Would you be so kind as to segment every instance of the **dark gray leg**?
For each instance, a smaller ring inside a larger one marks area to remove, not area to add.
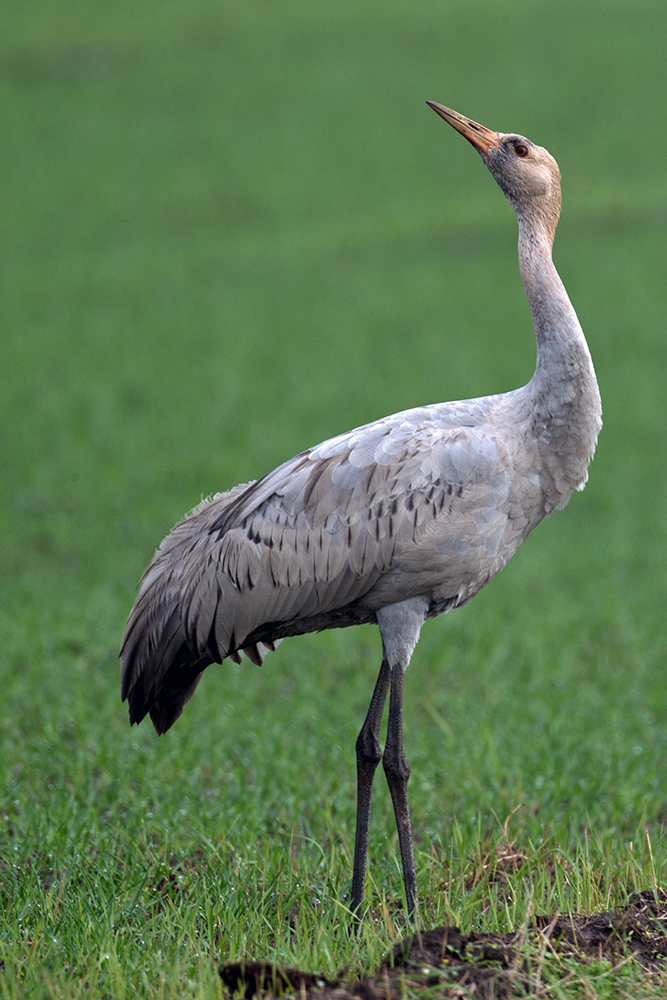
[[[408,917],[413,919],[417,903],[417,887],[412,834],[408,803],[407,790],[410,769],[403,750],[402,717],[404,671],[398,663],[392,670],[387,737],[383,760],[383,764],[394,807],[403,871]]]
[[[361,914],[367,858],[371,809],[372,788],[375,770],[382,757],[382,753],[379,740],[379,733],[384,706],[391,677],[391,669],[386,660],[383,660],[367,715],[356,742],[357,772],[357,814],[353,871],[351,910],[358,919]]]

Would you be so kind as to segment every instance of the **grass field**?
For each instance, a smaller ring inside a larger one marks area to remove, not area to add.
[[[623,905],[630,892],[667,884],[667,685],[664,678],[667,517],[665,280],[667,130],[662,125],[667,12],[659,0],[575,2],[389,0],[319,4],[311,0],[173,0],[141,5],[124,0],[9,0],[1,16],[0,420],[0,997],[219,997],[218,962],[246,956],[325,971],[370,968],[404,930],[400,866],[388,792],[378,780],[370,850],[369,920],[359,939],[348,937],[346,916],[355,812],[354,746],[380,662],[376,628],[288,639],[263,667],[212,666],[175,729],[159,741],[148,724],[131,730],[119,700],[117,651],[138,578],[163,534],[203,496],[256,477],[311,443],[382,415],[417,404],[512,389],[531,377],[535,344],[518,272],[514,216],[471,148],[424,105],[439,100],[495,129],[522,132],[552,150],[563,172],[564,211],[554,255],[588,337],[602,390],[605,424],[586,491],[538,530],[503,573],[469,607],[426,625],[406,681],[405,732],[423,921],[486,930],[512,930],[539,913],[604,910]],[[548,996],[664,996],[660,978],[602,965],[582,968]]]

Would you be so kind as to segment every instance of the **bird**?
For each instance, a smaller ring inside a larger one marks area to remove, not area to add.
[[[350,910],[358,924],[362,914],[374,774],[381,759],[395,812],[408,919],[419,925],[416,870],[407,791],[410,769],[403,747],[403,679],[425,620],[467,604],[504,566],[535,527],[585,485],[602,422],[600,393],[589,349],[576,313],[551,258],[561,206],[560,170],[551,153],[520,134],[495,132],[434,101],[426,104],[473,145],[517,215],[519,268],[533,319],[536,341],[536,367],[530,382],[514,391],[472,399],[419,406],[379,419],[307,449],[261,478],[204,500],[166,536],[143,575],[121,646],[121,696],[128,702],[130,723],[139,723],[148,713],[159,735],[175,723],[209,665],[246,656],[255,665],[285,637],[375,622],[382,641],[382,661],[369,708],[356,742],[357,810]],[[389,704],[384,752],[378,735],[388,694]]]

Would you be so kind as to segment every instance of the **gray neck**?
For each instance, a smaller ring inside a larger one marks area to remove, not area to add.
[[[555,225],[551,227],[544,218],[530,219],[519,214],[519,259],[522,278],[533,318],[537,344],[537,360],[535,373],[528,387],[535,419],[537,436],[549,443],[553,452],[565,466],[571,466],[568,478],[574,480],[573,487],[585,480],[585,469],[593,453],[601,422],[601,407],[598,387],[588,346],[576,314],[554,265],[551,255]]]
[[[519,216],[519,261],[522,279],[534,322],[537,344],[537,365],[539,369],[546,364],[558,363],[569,346],[576,343],[586,346],[584,335],[573,307],[552,260],[553,235],[543,223],[533,223]]]

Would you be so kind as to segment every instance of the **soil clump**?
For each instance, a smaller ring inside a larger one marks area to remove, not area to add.
[[[557,956],[581,961],[606,960],[614,964],[629,960],[637,961],[648,973],[663,969],[667,954],[667,891],[634,893],[622,911],[583,915],[573,914],[537,917],[531,926],[511,934],[462,934],[458,928],[445,926],[413,933],[393,948],[374,975],[355,980],[343,972],[333,980],[298,969],[265,962],[234,962],[221,967],[220,975],[229,992],[249,1000],[256,995],[268,998],[296,992],[302,1000],[402,1000],[407,990],[427,991],[431,997],[443,998],[468,996],[488,1000],[500,1000],[544,988],[541,977],[545,957]]]

